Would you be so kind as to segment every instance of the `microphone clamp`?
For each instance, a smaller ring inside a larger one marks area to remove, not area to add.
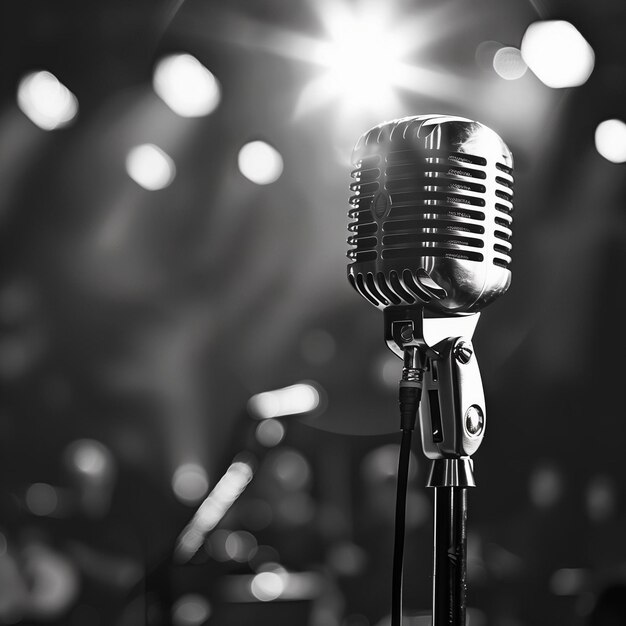
[[[393,307],[385,310],[386,341],[391,349],[404,357],[404,367],[400,390],[401,394],[407,386],[420,388],[419,423],[424,454],[434,461],[428,483],[432,487],[466,487],[475,486],[470,457],[479,447],[483,439],[486,425],[485,401],[480,371],[471,340],[480,313],[461,317],[434,318],[425,316],[423,309]]]

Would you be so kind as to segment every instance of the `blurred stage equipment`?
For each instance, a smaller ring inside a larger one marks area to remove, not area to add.
[[[176,560],[180,563],[187,563],[204,543],[208,535],[214,530],[254,477],[260,460],[269,448],[279,444],[285,433],[285,427],[277,419],[297,415],[314,415],[325,405],[325,392],[319,384],[310,381],[297,383],[283,388],[263,392],[253,395],[248,402],[248,415],[269,428],[259,429],[258,424],[254,427],[255,437],[246,450],[237,455],[224,474],[205,499],[178,538],[175,553]]]
[[[434,534],[433,626],[464,626],[466,609],[466,542],[467,488],[475,486],[471,456],[478,448],[484,435],[486,415],[481,378],[471,340],[481,309],[507,290],[510,283],[512,200],[512,154],[497,134],[483,125],[460,117],[429,115],[405,118],[381,124],[364,133],[355,146],[351,204],[348,277],[353,287],[368,301],[384,312],[385,337],[388,347],[405,362],[399,388],[402,437],[398,473],[393,579],[392,626],[399,626],[402,619],[402,569],[406,491],[412,431],[418,414],[424,454],[433,461],[428,486],[435,487]]]
[[[254,418],[263,420],[293,415],[309,414],[313,413],[320,407],[321,401],[320,387],[308,382],[302,382],[284,388],[263,392],[255,395],[249,400],[248,405],[249,412]]]
[[[201,505],[178,539],[175,556],[179,562],[184,563],[191,559],[205,541],[207,534],[215,528],[227,512],[243,492],[253,477],[256,461],[250,454],[235,459]]]

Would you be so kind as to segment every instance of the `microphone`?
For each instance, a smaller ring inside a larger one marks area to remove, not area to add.
[[[365,132],[354,149],[349,219],[349,281],[359,294],[384,312],[386,345],[405,361],[398,389],[402,436],[398,469],[395,534],[392,576],[392,626],[402,624],[402,589],[405,509],[412,432],[418,415],[423,451],[433,462],[427,485],[435,487],[434,514],[433,624],[465,624],[467,487],[475,486],[471,456],[478,448],[484,435],[486,415],[481,377],[470,340],[481,310],[510,286],[513,162],[511,151],[494,131],[475,121],[447,115],[422,115],[385,122]]]
[[[435,316],[463,316],[477,312],[507,290],[510,284],[513,164],[511,151],[496,133],[479,122],[447,115],[422,115],[393,120],[374,127],[361,136],[354,149],[350,207],[348,279],[357,292],[372,304],[383,310],[393,307],[418,308]]]

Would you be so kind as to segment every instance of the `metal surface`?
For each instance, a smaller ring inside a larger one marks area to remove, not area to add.
[[[441,487],[435,489],[434,506],[434,539],[433,602],[433,626],[465,626],[466,604],[467,539],[466,534],[467,510],[467,489],[460,487]]]
[[[410,346],[405,350],[404,357],[404,363],[402,373],[402,381],[409,382],[421,383],[423,376],[423,372],[425,365],[422,353],[418,347]]]
[[[482,409],[477,405],[471,405],[467,410],[465,414],[465,428],[470,436],[477,436],[481,434],[484,428],[484,414]]]
[[[427,487],[476,487],[473,472],[473,461],[468,456],[463,458],[445,459],[438,459],[433,461],[430,471],[427,483]]]
[[[454,351],[454,355],[457,360],[461,363],[465,364],[469,362],[473,354],[473,348],[469,342],[461,341],[457,343]]]
[[[496,133],[479,123],[457,117],[430,115],[404,118],[376,126],[362,136],[355,147],[350,219],[348,279],[358,293],[385,313],[385,342],[394,353],[404,359],[403,380],[400,384],[402,429],[412,429],[417,403],[423,451],[433,462],[428,485],[435,487],[433,626],[465,626],[466,592],[466,544],[467,488],[475,486],[470,456],[479,448],[485,431],[486,410],[481,377],[471,340],[481,309],[507,290],[511,279],[512,154]]]
[[[400,357],[404,359],[406,349],[410,347],[416,347],[425,355],[437,356],[434,346],[451,337],[463,337],[471,340],[481,314],[475,313],[467,315],[438,317],[431,314],[422,307],[412,307],[390,307],[384,310],[385,341],[390,350]]]
[[[439,314],[465,314],[478,311],[506,290],[510,284],[512,188],[512,154],[498,135],[482,124],[458,117],[430,115],[404,118],[376,126],[360,137],[353,155],[354,164],[350,217],[349,258],[348,277],[354,288],[377,308],[417,305]]]
[[[461,343],[472,346],[466,338],[449,338],[432,347],[437,355],[428,357],[422,381],[422,396],[419,419],[424,453],[429,459],[454,459],[471,456],[480,446],[485,432],[486,412],[483,388],[476,357],[473,354],[467,362],[461,362],[454,356],[457,346]],[[481,427],[476,433],[468,430],[467,414],[471,407],[473,411],[479,411],[482,416]]]

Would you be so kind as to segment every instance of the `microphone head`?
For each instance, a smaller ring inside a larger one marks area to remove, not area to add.
[[[367,131],[356,144],[353,155],[354,170],[349,214],[350,224],[348,278],[354,288],[365,298],[381,310],[391,306],[417,306],[438,315],[461,315],[477,312],[509,288],[510,282],[513,164],[512,154],[500,137],[485,125],[464,118],[442,115],[422,115],[383,123]]]

